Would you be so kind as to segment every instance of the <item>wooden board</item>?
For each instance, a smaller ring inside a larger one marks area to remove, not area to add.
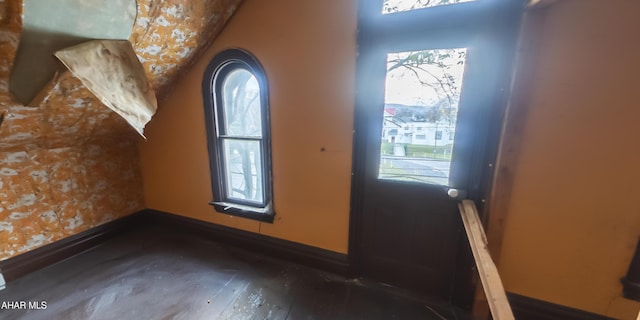
[[[494,320],[512,320],[514,317],[496,266],[491,257],[488,248],[487,239],[475,205],[472,200],[463,200],[459,207],[460,212],[473,254],[480,277],[491,312]]]
[[[531,90],[538,66],[538,57],[544,35],[543,31],[548,10],[530,10],[524,15],[520,33],[514,78],[511,88],[511,94],[503,122],[498,154],[489,199],[484,208],[486,231],[491,255],[497,261],[500,256],[505,226],[511,204],[511,196],[515,181],[515,174],[521,152],[521,147],[529,109],[531,105]],[[479,292],[476,296],[474,304],[474,316],[481,318],[488,314],[483,292]]]

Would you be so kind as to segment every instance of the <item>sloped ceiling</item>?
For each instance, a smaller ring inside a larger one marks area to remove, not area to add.
[[[24,145],[54,145],[74,140],[81,141],[103,135],[114,135],[132,131],[126,127],[126,122],[101,104],[80,82],[69,73],[63,73],[43,91],[39,105],[29,107],[17,102],[8,91],[8,80],[21,32],[21,14],[22,0],[8,0],[0,3],[3,7],[0,11],[0,51],[0,113],[6,111],[5,121],[0,129],[0,150],[12,149]],[[169,92],[173,81],[194,62],[195,58],[215,39],[242,0],[138,0],[137,16],[130,40],[139,59],[144,67],[151,85],[160,100]]]
[[[0,261],[145,208],[137,147],[141,138],[121,117],[105,106],[74,77],[68,72],[62,73],[44,89],[41,102],[33,106],[26,106],[16,101],[9,92],[8,80],[21,34],[21,14],[22,0],[0,0],[0,115],[5,115],[0,127]],[[159,99],[169,92],[174,81],[179,81],[179,76],[217,36],[242,0],[138,0],[137,17],[130,40]],[[161,103],[158,112],[162,112]]]
[[[130,40],[146,70],[153,87],[162,94],[181,71],[190,66],[194,59],[200,55],[203,49],[210,45],[243,0],[202,0],[198,1],[186,0],[138,0],[138,14]]]
[[[137,7],[136,0],[110,0],[108,6],[104,6],[104,0],[54,0],[50,1],[24,0],[22,8],[22,30],[18,47],[10,76],[10,91],[19,102],[37,105],[38,101],[32,102],[38,95],[43,87],[49,83],[56,71],[60,70],[60,64],[53,55],[56,51],[68,48],[93,39],[118,40],[128,40],[135,22]]]

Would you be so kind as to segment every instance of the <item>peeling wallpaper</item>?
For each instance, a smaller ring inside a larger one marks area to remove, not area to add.
[[[152,85],[162,98],[166,93],[168,84],[180,73],[192,65],[206,47],[210,45],[243,0],[207,0],[203,1],[171,0],[164,1],[154,0],[138,0],[138,14],[130,40],[139,58],[146,70]]]
[[[0,128],[0,261],[143,209],[144,203],[137,143],[140,139],[124,120],[105,106],[68,72],[63,72],[44,90],[39,105],[27,106],[15,102],[8,90],[8,79],[20,36],[22,0],[0,0],[0,111],[5,113],[5,119]],[[216,37],[242,0],[219,0],[199,1],[177,0],[139,0],[137,19],[130,39],[151,83],[160,99],[167,92],[172,83]]]

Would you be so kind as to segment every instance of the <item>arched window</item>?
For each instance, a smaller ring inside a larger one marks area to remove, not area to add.
[[[215,56],[206,70],[203,82],[203,93],[207,132],[213,195],[214,199],[211,203],[218,212],[269,222],[273,221],[274,213],[273,209],[268,88],[264,70],[256,58],[246,51],[239,49],[228,49]]]

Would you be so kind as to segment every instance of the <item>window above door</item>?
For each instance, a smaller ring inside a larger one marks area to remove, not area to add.
[[[466,2],[477,1],[475,0],[384,0],[382,11],[383,14],[388,14],[413,10],[444,5],[454,4]]]

